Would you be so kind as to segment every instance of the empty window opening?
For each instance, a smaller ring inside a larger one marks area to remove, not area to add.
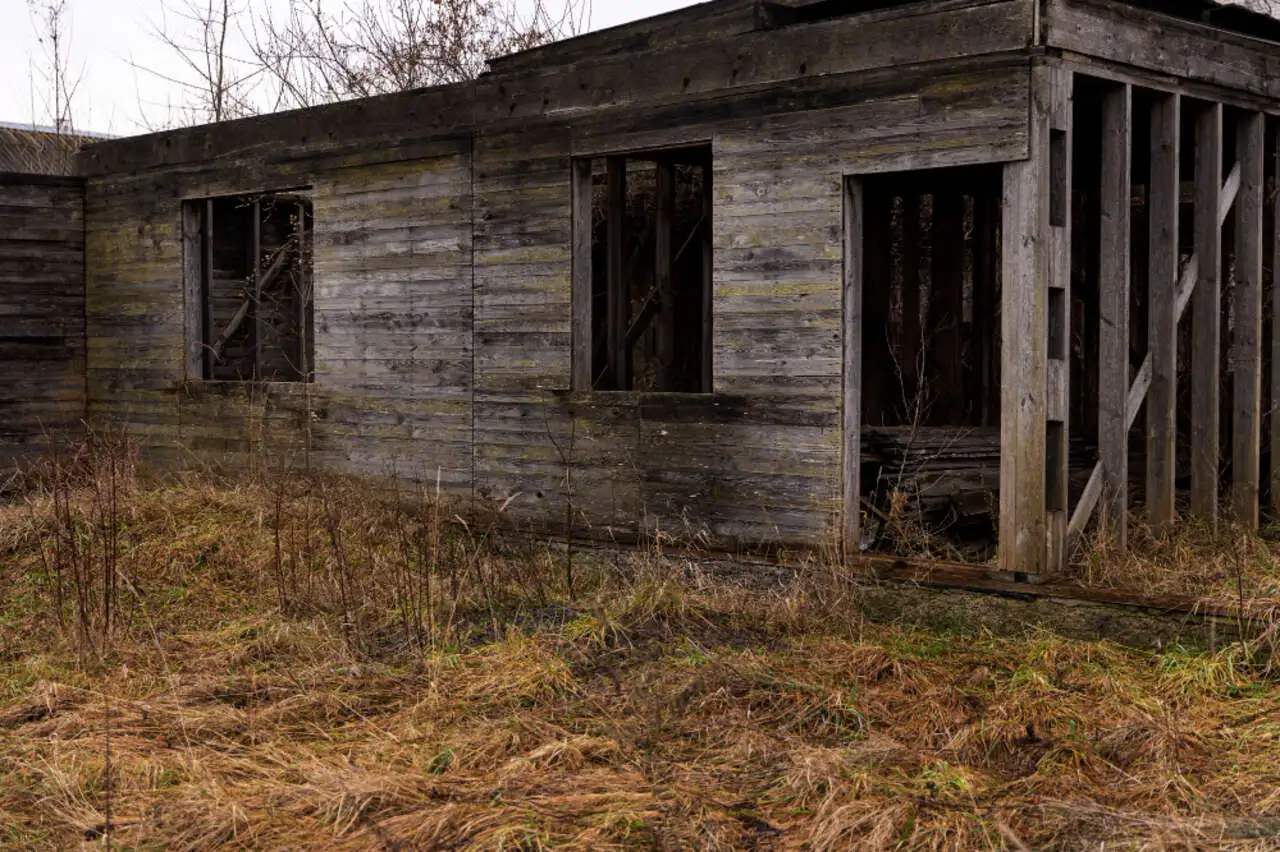
[[[189,287],[187,292],[198,296],[201,312],[198,323],[198,357],[203,378],[212,380],[309,381],[313,378],[313,295],[311,245],[313,221],[310,199],[297,195],[269,194],[215,198],[188,202],[186,221],[197,233],[187,240],[188,251],[198,252],[199,262],[188,262],[189,274],[199,274],[198,287]]]
[[[591,389],[602,390],[695,393],[711,391],[711,146],[591,159],[590,255],[591,345],[577,347],[590,358]]]

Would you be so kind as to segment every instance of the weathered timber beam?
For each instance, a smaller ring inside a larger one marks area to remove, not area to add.
[[[1001,438],[999,536],[1000,567],[1017,577],[1041,574],[1049,564],[1046,487],[1047,454],[1048,324],[1051,241],[1051,119],[1060,70],[1050,65],[1036,65],[1032,75],[1033,90],[1028,160],[1005,164],[1002,177],[1001,304]]]
[[[1273,516],[1280,515],[1280,414],[1276,411],[1280,403],[1280,358],[1280,270],[1276,269],[1280,264],[1280,192],[1275,192],[1273,202],[1273,264],[1271,288],[1272,309],[1271,376],[1270,448],[1271,458],[1269,474],[1270,484],[1270,502]],[[1280,180],[1280,133],[1273,139],[1276,174]]]
[[[1175,299],[1178,271],[1178,244],[1180,129],[1181,98],[1176,94],[1157,94],[1151,106],[1151,143],[1148,194],[1149,232],[1148,284],[1149,330],[1146,459],[1146,488],[1148,515],[1152,526],[1161,532],[1173,521],[1175,492],[1176,382],[1177,317]]]
[[[1218,520],[1220,435],[1221,272],[1221,222],[1218,216],[1222,191],[1223,109],[1221,103],[1213,103],[1201,109],[1195,117],[1195,240],[1198,269],[1196,288],[1192,298],[1191,413],[1191,483],[1190,510],[1213,526]]]
[[[846,331],[843,335],[842,438],[842,534],[843,554],[846,562],[859,555],[861,548],[861,486],[860,482],[862,397],[862,303],[864,283],[864,194],[862,182],[856,178],[846,178],[844,189],[843,327]]]
[[[594,309],[593,302],[592,235],[592,161],[588,158],[574,160],[572,179],[572,325],[573,340],[572,363],[572,386],[577,390],[585,391],[593,388],[592,364],[593,360],[592,342]]]
[[[1128,502],[1128,440],[1129,426],[1127,403],[1129,390],[1130,262],[1132,110],[1131,86],[1123,85],[1107,90],[1102,103],[1102,148],[1100,196],[1101,238],[1099,257],[1099,462],[1107,502],[1110,531],[1120,552],[1127,550]],[[1068,528],[1068,547],[1073,547],[1076,539],[1078,506]]]
[[[1065,570],[1068,556],[1070,390],[1071,266],[1073,171],[1073,73],[1067,67],[1049,66],[1046,70],[1049,98],[1049,247],[1046,314],[1047,341],[1045,417],[1046,421],[1045,490],[1046,499],[1047,573],[1060,573]]]
[[[1251,531],[1256,530],[1259,522],[1259,504],[1262,401],[1261,382],[1263,235],[1265,116],[1255,112],[1242,115],[1236,123],[1237,165],[1232,174],[1238,177],[1239,196],[1236,204],[1234,282],[1232,293],[1234,311],[1233,336],[1229,357],[1233,376],[1232,463],[1231,506],[1235,521]]]

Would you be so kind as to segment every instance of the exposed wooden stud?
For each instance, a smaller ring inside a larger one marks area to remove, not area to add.
[[[1002,392],[999,540],[1000,567],[1016,576],[1041,574],[1047,563],[1046,510],[1046,439],[1047,295],[1050,276],[1050,206],[1049,187],[1050,159],[1049,118],[1051,108],[1053,68],[1036,67],[1030,127],[1030,158],[1004,166],[1002,186],[1002,251],[1001,338]]]
[[[1222,188],[1222,104],[1214,103],[1201,109],[1196,116],[1195,171],[1195,238],[1198,273],[1195,293],[1192,297],[1191,418],[1191,512],[1212,524],[1217,521],[1220,439],[1219,431],[1221,302],[1221,225],[1217,215]]]
[[[1150,369],[1150,385],[1147,401],[1146,491],[1149,520],[1156,532],[1165,531],[1173,519],[1175,510],[1176,368],[1176,338],[1177,324],[1175,294],[1178,275],[1178,229],[1180,134],[1180,96],[1176,94],[1155,94],[1151,109],[1151,145],[1148,190],[1149,240],[1148,283]]]
[[[675,211],[675,176],[674,167],[670,160],[660,159],[655,164],[655,251],[654,262],[655,292],[658,307],[656,345],[659,365],[656,390],[663,391],[673,390],[673,370],[675,358],[675,312],[673,282],[673,263],[672,246]]]
[[[714,386],[714,279],[714,213],[713,171],[711,165],[705,165],[702,170],[702,195],[704,236],[703,240],[701,338],[702,348],[701,371],[701,390],[704,394],[713,392]]]
[[[860,506],[862,334],[862,299],[864,264],[863,232],[864,202],[861,182],[855,178],[846,178],[844,187],[843,334],[843,412],[842,469],[843,517],[842,540],[846,560],[859,555],[861,542]]]
[[[264,380],[264,367],[262,303],[261,246],[262,215],[261,198],[255,197],[252,205],[251,270],[251,278],[249,284],[252,300],[251,348],[253,355],[253,380]]]
[[[1273,232],[1271,236],[1273,241],[1271,293],[1272,323],[1270,385],[1270,469],[1269,473],[1270,487],[1270,504],[1273,518],[1280,517],[1280,192],[1276,192],[1273,201]],[[1280,132],[1273,139],[1276,181],[1280,182]]]
[[[1240,174],[1239,193],[1236,200],[1234,283],[1233,289],[1234,321],[1230,363],[1233,372],[1232,465],[1232,507],[1235,521],[1250,530],[1256,530],[1259,522],[1260,446],[1262,407],[1261,380],[1263,237],[1265,118],[1261,113],[1246,113],[1237,122],[1237,162]]]
[[[1122,553],[1127,547],[1128,505],[1128,438],[1130,422],[1127,404],[1130,385],[1129,338],[1130,314],[1129,310],[1131,194],[1132,88],[1126,84],[1108,89],[1102,101],[1102,143],[1100,207],[1101,225],[1099,285],[1100,292],[1099,411],[1099,455],[1102,466],[1107,515],[1115,544]]]
[[[620,156],[610,156],[607,161],[608,201],[607,206],[608,304],[608,360],[611,385],[614,389],[630,389],[629,351],[626,345],[626,334],[629,322],[629,299],[624,258],[626,197],[626,159]]]
[[[592,256],[592,161],[588,157],[574,160],[571,179],[572,229],[572,388],[582,391],[591,390],[593,385],[593,279]]]
[[[201,343],[203,358],[203,378],[213,379],[214,356],[210,347],[214,333],[213,277],[214,273],[213,246],[214,200],[208,199],[204,202],[201,225],[202,245],[201,299],[203,307],[203,317]]]
[[[1053,573],[1063,572],[1068,558],[1068,513],[1070,405],[1071,251],[1073,169],[1073,76],[1070,69],[1058,66],[1047,66],[1037,69],[1048,96],[1049,245],[1046,312],[1046,398],[1045,499],[1047,546],[1045,571]]]
[[[184,376],[189,381],[203,378],[204,347],[206,339],[203,323],[203,270],[202,233],[203,203],[187,201],[182,206],[183,264],[184,336],[187,343]]]

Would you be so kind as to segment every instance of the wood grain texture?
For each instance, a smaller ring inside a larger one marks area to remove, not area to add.
[[[0,286],[0,413],[0,488],[14,467],[45,451],[48,438],[71,436],[78,432],[85,413],[84,247],[83,184],[77,180],[0,175]]]
[[[1177,362],[1176,286],[1178,278],[1178,219],[1180,139],[1180,95],[1158,95],[1150,108],[1151,144],[1148,186],[1149,238],[1148,283],[1149,326],[1148,335],[1151,364],[1150,386],[1147,394],[1146,495],[1149,520],[1157,532],[1163,532],[1174,519]]]
[[[863,324],[862,303],[864,284],[864,190],[858,178],[845,180],[843,241],[844,247],[843,280],[843,435],[842,439],[843,553],[846,560],[861,551],[861,469]]]
[[[1099,354],[1099,448],[1106,516],[1115,545],[1122,553],[1127,549],[1129,417],[1127,403],[1130,387],[1130,228],[1131,224],[1132,90],[1127,83],[1109,89],[1104,95],[1102,105],[1102,151],[1100,201],[1101,230],[1099,284],[1100,349]]]
[[[1053,69],[1041,66],[1034,71],[1030,129],[1030,159],[1004,167],[1002,202],[1002,386],[999,557],[1002,570],[1030,575],[1043,573],[1048,563],[1046,516],[1046,465],[1047,309],[1050,268],[1050,123]]]
[[[1230,361],[1233,387],[1231,504],[1235,522],[1250,530],[1256,530],[1259,522],[1259,502],[1262,402],[1263,239],[1265,116],[1249,112],[1236,120],[1236,158],[1240,172],[1240,187],[1236,199],[1232,335]]]
[[[1219,103],[1202,107],[1195,117],[1195,246],[1198,265],[1197,283],[1192,298],[1191,405],[1191,512],[1213,525],[1218,517],[1220,433],[1221,281],[1222,227],[1217,215],[1222,187],[1223,108]]]

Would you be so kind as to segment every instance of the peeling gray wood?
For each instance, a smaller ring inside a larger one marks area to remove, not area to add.
[[[591,390],[594,378],[592,374],[593,357],[592,206],[592,162],[584,157],[574,162],[571,191],[573,210],[572,299],[573,321],[573,388],[580,391]]]

